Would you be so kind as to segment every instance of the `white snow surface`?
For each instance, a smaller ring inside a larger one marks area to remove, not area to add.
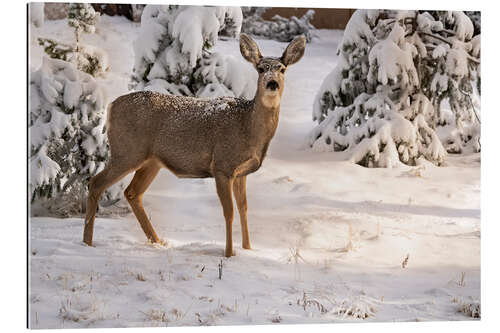
[[[82,244],[83,217],[60,219],[40,217],[30,219],[29,274],[29,320],[31,328],[51,328],[316,323],[384,321],[470,320],[460,308],[480,305],[480,155],[448,156],[446,166],[436,167],[424,161],[417,167],[402,166],[391,169],[368,169],[346,161],[344,154],[298,149],[311,128],[310,110],[315,94],[324,78],[337,64],[334,55],[343,32],[320,30],[317,38],[307,45],[304,58],[287,71],[278,129],[261,169],[248,177],[248,217],[252,250],[241,249],[239,217],[235,212],[234,235],[236,257],[223,258],[226,230],[213,179],[178,179],[163,169],[144,196],[144,206],[157,232],[168,244],[161,246],[149,244],[133,215],[96,219],[93,248]],[[126,92],[134,61],[132,44],[139,26],[122,18],[103,16],[97,26],[97,34],[82,36],[83,41],[104,49],[109,53],[110,72],[98,81],[106,84],[111,99]],[[46,21],[42,28],[31,28],[40,35],[69,41],[73,36],[65,21]],[[279,56],[287,44],[266,40],[256,40],[263,54]],[[214,51],[239,56],[237,40],[220,41]],[[31,40],[30,68],[40,66],[42,50]],[[219,265],[222,261],[222,276],[219,280]]]
[[[35,25],[33,26],[40,27],[43,25],[44,21],[44,3],[38,2],[40,3],[30,3],[29,6],[29,21]]]

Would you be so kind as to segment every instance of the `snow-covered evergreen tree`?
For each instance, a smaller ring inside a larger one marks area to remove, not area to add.
[[[82,33],[95,33],[95,26],[98,21],[100,14],[94,10],[91,4],[87,3],[72,3],[69,5],[68,16],[68,25],[74,29],[75,38],[78,52],[78,45],[79,47],[80,38]]]
[[[338,50],[339,58],[337,66],[325,79],[315,99],[313,107],[313,119],[319,123],[310,133],[307,144],[315,150],[346,151],[351,161],[366,166],[392,167],[400,163],[415,165],[421,157],[439,165],[443,162],[447,152],[479,151],[480,124],[477,113],[478,105],[476,84],[480,77],[479,59],[480,53],[480,35],[473,37],[473,24],[463,12],[394,11],[390,10],[359,10],[354,13],[347,26]]]
[[[289,42],[299,35],[305,35],[307,42],[311,41],[313,37],[314,26],[310,22],[313,18],[315,11],[313,10],[308,10],[300,19],[294,16],[289,19],[276,15],[270,21],[262,19],[262,14],[270,7],[242,7],[243,15],[243,22],[241,30],[248,34],[264,38],[271,39],[283,42]]]
[[[138,38],[134,43],[135,59],[133,79],[136,83],[135,90],[148,90],[177,95],[204,97],[230,96],[252,98],[256,89],[256,74],[252,67],[241,59],[217,53],[211,51],[218,38],[218,34],[222,31],[233,36],[238,35],[241,27],[242,15],[239,7],[216,7],[182,6],[175,5],[163,6],[147,5],[144,9],[141,19],[141,31]]]
[[[74,62],[79,69],[94,76],[103,73],[108,70],[108,58],[106,53],[102,50],[92,46],[81,44],[81,37],[82,33],[94,33],[96,29],[96,25],[99,20],[100,14],[94,10],[91,4],[85,3],[70,3],[68,11],[68,25],[74,29],[75,40],[76,44],[70,58],[68,61]],[[46,51],[52,58],[52,54],[48,52],[46,46]]]
[[[82,212],[87,193],[88,179],[103,168],[108,155],[107,139],[105,135],[105,93],[92,76],[77,69],[72,63],[44,56],[40,69],[30,73],[29,98],[30,103],[29,124],[30,146],[30,170],[29,185],[32,203],[39,202],[54,213],[62,215],[69,215]],[[106,193],[106,199],[116,198],[119,194],[116,187]]]

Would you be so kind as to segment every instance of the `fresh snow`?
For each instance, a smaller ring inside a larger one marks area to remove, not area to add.
[[[29,274],[29,323],[32,328],[46,328],[314,323],[385,321],[469,320],[480,303],[480,154],[447,157],[445,166],[437,167],[423,160],[418,167],[401,166],[391,169],[368,169],[346,161],[343,153],[320,152],[299,149],[312,126],[311,113],[314,97],[324,78],[336,65],[335,52],[343,32],[319,30],[317,38],[307,45],[304,58],[287,71],[278,130],[261,169],[248,177],[248,217],[252,250],[241,250],[239,216],[235,213],[234,234],[236,257],[223,258],[225,236],[224,219],[212,179],[178,179],[163,169],[143,198],[145,208],[156,230],[167,245],[149,245],[133,214],[114,218],[97,218],[94,236],[95,248],[82,244],[83,217],[63,219],[36,217],[30,219]],[[82,35],[82,42],[102,48],[109,54],[110,71],[96,80],[106,86],[110,100],[127,92],[134,59],[132,42],[138,33],[138,25],[120,17],[102,16],[94,35]],[[41,28],[31,28],[38,35],[71,42],[72,32],[63,21],[45,21]],[[256,40],[263,54],[279,56],[287,44],[268,40]],[[240,57],[237,40],[217,41],[215,52]],[[30,69],[40,67],[43,50],[31,39]]]

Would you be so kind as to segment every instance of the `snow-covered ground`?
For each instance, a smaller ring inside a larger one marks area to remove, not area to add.
[[[327,323],[343,321],[386,321],[471,320],[462,309],[480,304],[480,155],[450,156],[445,167],[424,166],[392,169],[368,169],[342,161],[343,155],[299,149],[312,126],[311,111],[314,96],[322,81],[336,64],[335,50],[342,35],[342,31],[318,31],[319,38],[308,44],[304,58],[288,70],[278,129],[262,168],[248,178],[248,219],[253,250],[241,250],[239,216],[235,214],[234,231],[236,257],[223,258],[225,236],[224,221],[213,179],[195,180],[177,179],[164,169],[144,196],[144,205],[158,234],[168,242],[166,246],[149,245],[134,216],[97,219],[94,236],[95,248],[82,244],[83,219],[30,218],[30,309],[29,320],[32,328],[155,326],[297,323]],[[97,34],[83,37],[86,42],[108,50],[112,72],[99,80],[106,85],[110,99],[126,92],[133,63],[132,44],[139,26],[122,18],[103,16]],[[49,21],[41,28],[34,28],[33,35],[71,41],[72,35],[65,21]],[[263,55],[280,55],[286,44],[264,40],[257,40]],[[238,41],[230,40],[217,43],[216,51],[239,55]],[[39,65],[42,51],[31,39],[31,68]]]

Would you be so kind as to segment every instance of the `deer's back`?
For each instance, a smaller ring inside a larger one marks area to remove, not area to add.
[[[117,154],[131,154],[135,157],[144,159],[155,157],[180,177],[212,177],[211,169],[216,158],[230,159],[226,167],[230,169],[245,159],[251,142],[250,132],[252,115],[252,101],[236,98],[225,97],[213,99],[203,99],[168,95],[146,91],[132,93],[119,97],[113,103],[109,111],[108,122],[108,137],[110,142],[112,158]]]

